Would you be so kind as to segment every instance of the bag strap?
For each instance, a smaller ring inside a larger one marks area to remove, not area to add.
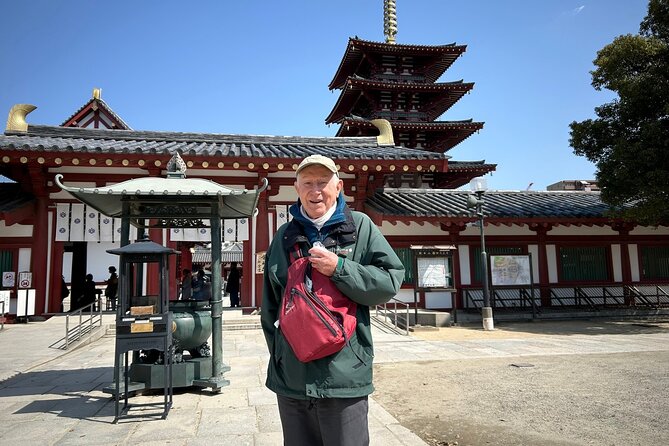
[[[300,258],[305,257],[303,254],[301,249],[299,243],[296,243],[289,252],[289,259],[291,264],[293,263]]]

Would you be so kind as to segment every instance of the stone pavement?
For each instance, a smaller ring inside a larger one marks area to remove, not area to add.
[[[112,381],[114,339],[110,335],[68,353],[49,347],[64,334],[64,317],[58,316],[45,321],[21,325],[6,325],[0,336],[0,436],[1,444],[71,445],[164,444],[187,445],[282,445],[282,438],[275,396],[263,387],[268,356],[260,329],[223,331],[224,362],[232,368],[224,375],[231,383],[217,395],[204,391],[177,389],[174,396],[174,405],[166,420],[159,419],[160,408],[132,408],[129,415],[113,425],[114,401],[100,390]],[[374,327],[376,363],[430,360],[456,360],[464,358],[514,357],[536,355],[584,354],[666,350],[669,339],[667,324],[628,324],[618,331],[604,330],[562,332],[551,325],[540,324],[514,331],[483,332],[479,329],[442,329],[429,340],[393,334]],[[373,445],[426,445],[423,441],[401,425],[372,398],[370,402],[370,432]],[[137,395],[130,399],[131,404],[162,403],[162,395]]]

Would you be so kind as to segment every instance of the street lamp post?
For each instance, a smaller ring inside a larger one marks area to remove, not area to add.
[[[484,330],[494,330],[494,325],[492,309],[490,302],[488,267],[487,255],[485,245],[484,222],[483,206],[484,202],[483,197],[486,190],[486,182],[484,178],[475,178],[469,183],[474,194],[468,197],[467,204],[468,208],[476,208],[476,213],[480,230],[482,279],[483,285],[483,296],[482,319]]]

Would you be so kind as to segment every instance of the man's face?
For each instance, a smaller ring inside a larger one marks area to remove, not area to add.
[[[335,205],[337,198],[343,186],[343,181],[336,175],[328,169],[319,165],[315,165],[304,168],[300,171],[295,182],[295,188],[306,213],[310,218],[315,219],[324,215],[331,207]]]

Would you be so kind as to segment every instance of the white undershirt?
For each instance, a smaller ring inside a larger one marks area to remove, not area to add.
[[[336,202],[324,215],[318,218],[314,219],[308,216],[304,209],[304,206],[300,206],[300,211],[303,216],[314,224],[318,231],[320,231],[324,225],[332,216],[336,212]]]

